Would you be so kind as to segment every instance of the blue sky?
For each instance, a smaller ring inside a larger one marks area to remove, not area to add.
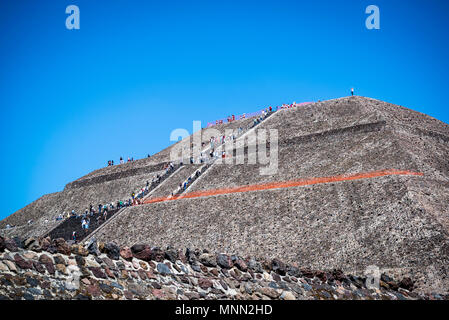
[[[404,1],[400,0],[346,1],[184,1],[94,1],[60,0],[56,1],[2,0],[0,4],[0,134],[2,154],[0,158],[2,206],[0,220],[45,194],[62,190],[65,184],[105,165],[108,159],[118,160],[120,156],[139,158],[155,153],[168,146],[170,132],[177,127],[192,130],[192,120],[210,121],[233,114],[256,111],[265,106],[285,103],[331,99],[349,95],[350,88],[354,87],[357,94],[396,103],[427,114],[448,123],[449,115],[446,96],[449,91],[448,1]],[[365,7],[375,3],[380,9],[381,30],[366,30],[365,25]],[[73,3],[80,8],[80,30],[67,30],[65,8]]]

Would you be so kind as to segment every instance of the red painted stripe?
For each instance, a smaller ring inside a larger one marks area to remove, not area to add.
[[[335,176],[311,178],[280,182],[275,182],[237,187],[221,189],[217,189],[193,192],[174,197],[164,197],[151,199],[144,202],[146,204],[182,199],[204,197],[216,195],[228,194],[246,192],[294,187],[319,184],[336,182],[356,180],[373,178],[385,176],[404,175],[423,176],[423,173],[415,172],[404,170],[388,169],[390,170],[385,170],[347,175],[339,175]]]

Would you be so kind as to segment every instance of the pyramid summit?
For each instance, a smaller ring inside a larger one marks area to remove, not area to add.
[[[398,278],[412,278],[418,291],[427,292],[447,292],[449,285],[449,164],[449,125],[424,114],[406,108],[370,98],[352,96],[332,100],[291,106],[201,129],[203,158],[192,163],[189,151],[194,143],[195,136],[187,137],[151,157],[96,170],[66,185],[61,192],[45,195],[0,222],[1,234],[5,237],[43,237],[72,239],[73,231],[77,231],[77,240],[86,243],[92,240],[126,246],[144,243],[159,247],[206,249],[211,252],[236,253],[261,259],[277,259],[306,268],[325,270],[340,269],[347,273],[362,275],[371,265]],[[80,219],[66,217],[72,210],[83,214],[92,204],[97,209],[88,229],[81,229]],[[229,140],[210,142],[210,128],[227,136]],[[112,204],[106,216],[98,214],[98,204]],[[276,171],[261,174],[275,159]],[[259,159],[265,148],[268,161],[251,161],[252,157]],[[127,199],[135,192],[135,201],[119,204],[118,200]],[[258,132],[266,132],[267,138],[262,144]],[[174,159],[173,154],[180,154],[179,159]],[[54,219],[64,212],[62,219]]]

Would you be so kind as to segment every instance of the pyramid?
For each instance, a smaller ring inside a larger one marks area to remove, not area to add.
[[[339,269],[351,274],[363,274],[368,266],[375,266],[395,276],[413,278],[419,290],[444,292],[448,291],[449,233],[449,165],[449,125],[427,115],[399,106],[368,98],[353,96],[278,110],[252,129],[254,117],[214,126],[220,132],[244,127],[247,132],[236,140],[251,142],[255,132],[275,130],[278,138],[276,144],[269,142],[263,145],[257,141],[254,153],[264,146],[270,154],[277,149],[277,169],[271,174],[262,174],[266,164],[250,163],[251,148],[242,149],[242,164],[236,164],[238,157],[237,148],[226,154],[231,163],[190,164],[187,159],[145,198],[146,203],[121,210],[84,240],[94,237],[100,241],[130,246],[136,243],[151,243],[155,246],[181,248],[200,248],[215,252],[233,252],[261,259],[281,258],[285,261],[316,269]],[[8,236],[18,235],[25,237],[46,235],[62,223],[54,221],[54,217],[63,211],[84,211],[90,204],[112,202],[129,196],[130,190],[137,190],[158,175],[163,175],[165,166],[170,162],[173,150],[188,147],[194,139],[188,137],[151,157],[121,165],[99,169],[67,185],[63,191],[44,196],[0,222],[1,232]],[[173,191],[190,176],[196,179],[178,196],[172,196]],[[6,224],[16,225],[14,229],[4,230]]]

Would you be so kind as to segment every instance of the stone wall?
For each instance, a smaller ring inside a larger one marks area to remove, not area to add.
[[[270,260],[259,260],[220,253],[210,253],[205,250],[178,250],[171,248],[163,249],[142,244],[119,248],[114,242],[106,244],[93,242],[86,248],[80,245],[71,245],[60,239],[53,240],[45,239],[12,240],[0,238],[0,300],[84,300],[91,299],[106,300],[146,299],[179,300],[213,299],[230,300],[268,300],[272,299],[291,300],[326,300],[361,299],[404,300],[429,299],[436,300],[449,299],[449,296],[435,293],[421,294],[414,292],[414,284],[412,279],[406,278],[397,281],[387,274],[381,274],[378,288],[366,289],[366,278],[348,275],[338,270],[329,271],[304,269],[294,264],[286,264],[278,259]]]

